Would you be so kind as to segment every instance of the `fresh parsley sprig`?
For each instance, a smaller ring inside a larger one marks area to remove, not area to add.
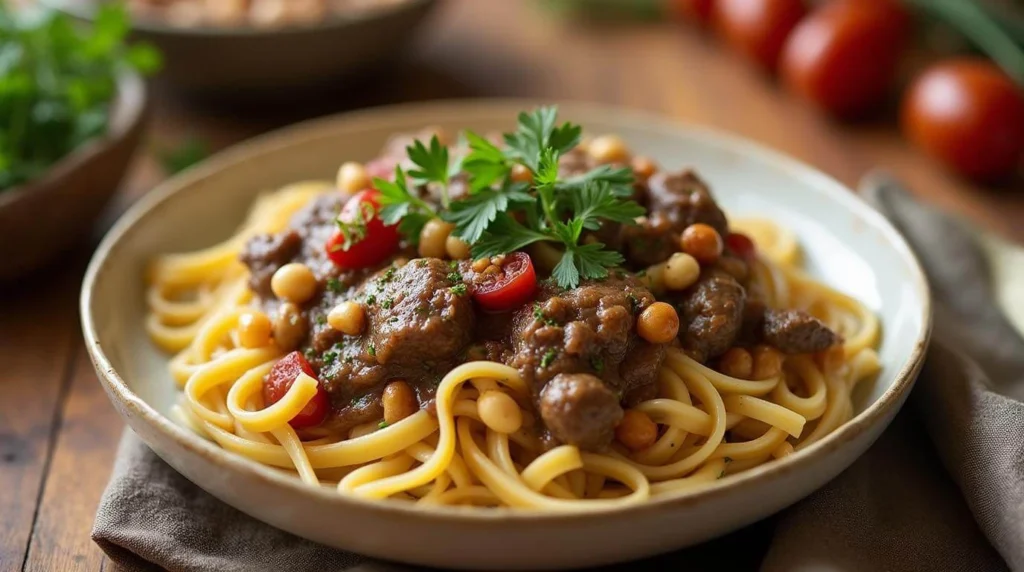
[[[558,124],[556,107],[542,107],[532,112],[519,114],[516,132],[503,135],[505,149],[472,132],[464,133],[469,151],[461,160],[452,164],[449,152],[435,136],[427,146],[418,140],[407,148],[408,158],[416,167],[406,172],[397,166],[394,182],[375,178],[374,183],[381,194],[381,218],[387,224],[400,224],[399,230],[415,243],[427,221],[436,216],[454,225],[454,235],[469,243],[473,257],[486,257],[515,251],[538,242],[551,242],[564,252],[552,275],[560,287],[574,288],[584,279],[599,279],[608,276],[608,268],[620,265],[624,258],[598,241],[581,244],[584,231],[596,231],[605,223],[632,224],[645,210],[627,197],[632,195],[633,174],[629,168],[603,165],[583,174],[563,179],[560,175],[559,159],[578,145],[583,130],[570,122]],[[451,201],[449,191],[453,178],[463,174],[468,184],[468,196]],[[434,186],[440,191],[440,210],[421,195],[422,189]],[[529,169],[532,183],[512,181],[512,171],[518,165]]]

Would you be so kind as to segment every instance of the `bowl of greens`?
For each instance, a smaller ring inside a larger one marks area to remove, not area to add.
[[[14,278],[35,269],[88,234],[94,222],[118,186],[139,143],[146,114],[146,87],[139,73],[153,71],[159,64],[159,57],[150,47],[125,45],[129,24],[124,10],[112,7],[101,10],[92,26],[84,28],[65,15],[43,10],[13,10],[0,3],[0,280]]]

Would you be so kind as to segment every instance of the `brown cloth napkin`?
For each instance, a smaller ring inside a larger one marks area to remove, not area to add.
[[[1006,570],[1024,570],[1024,403],[1024,343],[993,303],[985,260],[967,233],[948,218],[913,201],[890,180],[877,175],[866,180],[861,192],[907,236],[926,267],[936,299],[934,344],[908,404],[878,442],[849,469],[813,495],[777,516],[703,545],[642,561],[605,568],[609,570],[656,569],[802,571],[855,571]],[[124,435],[113,475],[98,510],[92,537],[113,560],[130,570],[297,572],[306,570],[380,572],[411,571],[417,568],[377,561],[303,540],[257,521],[216,500],[167,466],[129,431]]]

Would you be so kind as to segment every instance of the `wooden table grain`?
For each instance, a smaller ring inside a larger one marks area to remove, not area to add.
[[[532,2],[501,0],[447,0],[415,43],[407,60],[311,98],[293,97],[268,105],[213,107],[183,101],[161,90],[156,93],[153,122],[143,150],[107,220],[164,177],[155,155],[191,136],[203,138],[216,149],[299,119],[366,106],[423,99],[508,96],[596,101],[660,112],[675,118],[728,130],[772,146],[805,161],[852,185],[870,168],[882,167],[896,174],[921,198],[960,214],[1012,240],[1024,243],[1024,189],[1021,184],[997,189],[979,187],[953,177],[903,142],[887,116],[867,125],[843,125],[829,121],[780,90],[773,81],[740,62],[706,34],[667,23],[621,24],[585,24],[552,19]],[[81,277],[94,241],[65,256],[61,262],[24,281],[0,288],[0,571],[115,570],[89,538],[95,509],[113,463],[116,444],[123,426],[99,386],[81,342],[77,300]]]

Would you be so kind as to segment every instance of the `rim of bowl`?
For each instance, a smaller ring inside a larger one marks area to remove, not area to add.
[[[262,28],[249,25],[239,26],[179,26],[163,23],[159,18],[132,18],[131,29],[136,32],[169,36],[218,37],[230,38],[249,37],[275,37],[309,33],[319,31],[329,31],[391,16],[398,13],[426,7],[433,4],[439,0],[402,0],[394,4],[376,7],[351,13],[333,11],[326,17],[318,21],[304,23],[290,23],[285,25]],[[41,0],[41,4],[66,13],[83,20],[92,21],[96,2],[72,2],[68,0]]]
[[[138,73],[130,70],[124,70],[117,75],[117,91],[110,105],[110,113],[106,131],[73,149],[48,168],[40,177],[5,190],[0,190],[0,209],[14,203],[22,197],[50,186],[71,175],[85,164],[92,160],[103,151],[126,137],[144,118],[148,94],[145,82]]]
[[[557,521],[685,506],[729,493],[754,481],[781,479],[793,471],[805,470],[814,458],[832,451],[867,431],[902,401],[922,367],[932,328],[931,296],[927,280],[917,258],[899,231],[850,188],[801,161],[752,141],[708,127],[689,124],[655,113],[593,103],[559,100],[556,104],[570,115],[574,113],[599,114],[666,134],[685,132],[775,164],[797,176],[810,180],[811,192],[827,195],[882,233],[911,271],[914,290],[923,302],[920,316],[922,327],[909,356],[899,366],[892,383],[881,396],[854,417],[821,440],[793,454],[716,481],[707,488],[663,495],[635,505],[593,508],[585,511],[551,512],[520,508],[428,507],[354,497],[323,487],[310,487],[297,478],[228,451],[204,439],[160,413],[131,390],[110,363],[101,346],[92,313],[93,287],[106,266],[109,255],[145,216],[173,198],[180,191],[251,156],[271,154],[294,145],[296,140],[313,140],[342,131],[356,132],[370,128],[396,130],[426,120],[492,119],[543,103],[534,99],[455,99],[374,107],[306,121],[247,140],[158,185],[123,214],[101,242],[85,273],[80,300],[80,311],[87,350],[110,394],[167,437],[225,470],[246,472],[270,484],[313,496],[319,501],[342,509],[353,506],[414,519],[467,521],[484,525],[512,519]]]

